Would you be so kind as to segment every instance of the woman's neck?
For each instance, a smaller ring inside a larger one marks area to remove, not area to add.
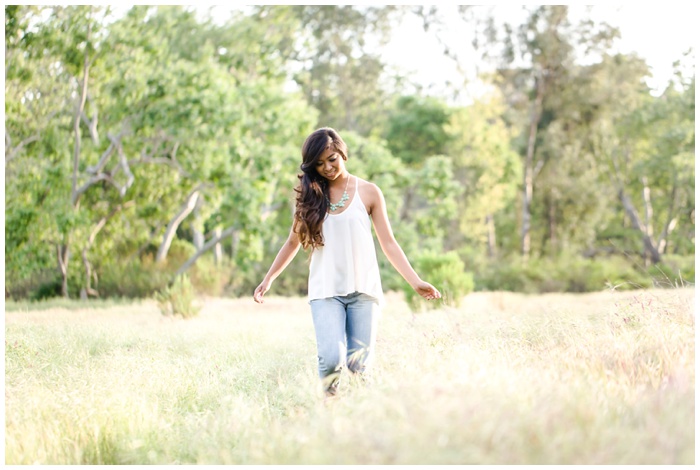
[[[341,176],[336,179],[332,181],[329,181],[329,188],[347,187],[346,186],[349,181],[350,176],[351,177],[350,173],[346,170]]]

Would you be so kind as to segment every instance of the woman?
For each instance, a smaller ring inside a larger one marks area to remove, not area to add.
[[[308,292],[317,342],[319,374],[327,396],[335,395],[338,387],[340,371],[345,364],[352,373],[365,372],[373,357],[379,311],[379,307],[383,302],[383,294],[371,229],[372,223],[383,252],[394,267],[419,295],[428,300],[441,298],[440,292],[417,275],[394,237],[388,218],[383,194],[376,185],[350,174],[345,166],[348,156],[347,145],[333,128],[321,128],[309,135],[303,145],[300,184],[297,188],[296,207],[291,231],[260,285],[255,289],[254,300],[260,304],[273,282],[293,259],[300,247],[312,249],[309,275]]]

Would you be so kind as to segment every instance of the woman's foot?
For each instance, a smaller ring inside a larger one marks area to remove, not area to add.
[[[337,378],[331,382],[329,386],[325,389],[325,393],[326,397],[332,397],[337,395],[339,386],[339,381]]]

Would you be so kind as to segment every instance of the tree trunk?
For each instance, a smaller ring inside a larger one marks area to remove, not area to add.
[[[493,214],[489,214],[486,216],[487,234],[487,243],[488,257],[492,258],[496,256],[496,239],[495,226]]]
[[[653,217],[653,208],[651,200],[651,194],[646,175],[641,178],[643,185],[643,196],[645,215],[644,231],[646,236],[649,240],[653,240],[653,227],[652,223]],[[645,252],[644,256],[645,266],[649,266],[650,260],[653,256],[652,252],[648,249],[645,243]]]
[[[240,232],[238,231],[234,231],[231,235],[231,259],[235,259],[236,254],[238,246],[240,239]]]
[[[667,223],[661,236],[657,244],[658,248],[659,256],[665,253],[667,246],[667,237],[675,227],[678,220],[677,218],[673,218]]]
[[[173,218],[167,226],[164,236],[156,257],[156,262],[163,262],[167,258],[167,254],[177,229],[181,223],[194,209],[199,196],[199,187],[198,187],[190,193],[185,203],[177,214]]]
[[[550,190],[549,196],[548,207],[548,236],[549,248],[552,253],[557,249],[556,244],[557,243],[556,236],[556,210],[555,195],[554,190]]]
[[[412,200],[413,188],[409,188],[406,192],[404,196],[404,202],[401,213],[400,218],[401,221],[405,221],[410,219],[410,208]]]
[[[214,229],[213,239],[214,238],[220,241],[214,245],[214,255],[215,265],[220,265],[223,259],[222,246],[220,242],[222,238],[221,234],[222,230],[220,227]]]
[[[57,252],[57,256],[58,268],[61,275],[62,279],[61,295],[66,298],[70,297],[68,296],[68,284],[67,280],[68,272],[68,265],[69,261],[70,253],[69,243],[67,241],[64,243],[56,246]]]
[[[72,211],[76,213],[79,209],[79,203],[77,198],[78,190],[78,183],[79,159],[81,151],[81,145],[80,124],[87,97],[89,70],[90,62],[88,52],[89,48],[86,45],[83,67],[83,73],[80,96],[77,104],[73,122],[74,143],[71,194]],[[68,280],[67,282],[70,254],[70,245],[69,247],[70,234],[65,234],[63,246],[58,248],[58,254],[59,270],[62,277],[62,294],[65,298],[69,298],[68,291]],[[91,37],[91,15],[89,16],[87,28],[86,44],[89,44]]]
[[[671,201],[669,205],[667,221],[657,242],[658,251],[660,255],[665,253],[668,237],[675,227],[678,220],[674,215],[677,196],[677,188],[675,178],[672,190]]]
[[[532,106],[527,149],[523,174],[523,205],[522,220],[521,243],[521,253],[524,260],[528,260],[530,253],[531,237],[530,233],[531,227],[531,213],[530,208],[533,192],[533,165],[537,130],[541,117],[541,111],[544,95],[544,79],[540,71],[536,80],[537,94]]]
[[[622,189],[620,189],[618,195],[623,207],[629,218],[632,224],[633,228],[641,232],[642,234],[645,251],[649,255],[649,259],[652,264],[658,263],[661,259],[659,251],[657,247],[649,235],[646,228],[642,222],[634,206]]]
[[[86,299],[90,296],[99,297],[99,292],[91,287],[91,279],[94,275],[97,280],[96,274],[92,270],[92,266],[88,258],[87,253],[87,249],[82,250],[82,257],[84,266],[86,273],[86,282],[85,286],[81,290],[81,299]]]
[[[201,204],[201,199],[200,199],[194,210],[194,220],[192,224],[192,234],[193,244],[197,250],[201,249],[204,243],[204,235],[200,228],[202,227],[201,220],[200,208]]]
[[[193,243],[196,249],[198,250],[202,248],[204,244],[204,235],[198,228],[194,227],[192,229]]]
[[[106,224],[108,220],[122,210],[131,207],[136,203],[133,200],[116,206],[109,214],[101,218],[92,230],[87,242],[82,251],[82,257],[86,275],[85,285],[83,289],[85,293],[85,297],[92,296],[99,297],[99,292],[91,287],[91,281],[94,279],[97,284],[97,274],[92,271],[92,266],[89,260],[88,255],[90,249],[94,242],[97,235]]]
[[[611,178],[618,192],[618,197],[629,220],[633,228],[641,232],[644,246],[644,255],[645,263],[649,263],[655,264],[661,262],[661,255],[665,247],[665,240],[675,224],[673,217],[676,195],[676,187],[674,183],[671,203],[669,207],[669,212],[668,221],[660,237],[658,244],[655,244],[651,236],[653,232],[652,228],[647,226],[652,225],[652,214],[651,199],[646,177],[641,178],[644,186],[643,193],[645,208],[645,215],[647,223],[643,223],[632,202],[624,191],[623,174],[614,155],[611,161],[614,170],[611,174]],[[629,153],[624,153],[625,160],[629,160]],[[623,223],[627,220],[628,219],[623,219]]]

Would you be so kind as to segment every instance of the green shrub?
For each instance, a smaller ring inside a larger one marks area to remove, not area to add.
[[[443,305],[459,306],[463,297],[474,290],[474,282],[472,272],[465,272],[463,262],[455,250],[444,253],[427,252],[415,258],[414,262],[416,270],[422,278],[436,287],[442,294],[442,301],[425,302],[420,295],[413,290],[410,285],[404,282],[403,289],[407,303],[413,311],[429,308],[437,308]]]
[[[227,295],[232,287],[232,278],[234,273],[239,271],[230,258],[226,257],[218,264],[215,263],[213,252],[209,251],[197,259],[196,263],[186,271],[195,290],[201,295],[220,297]]]
[[[199,314],[200,308],[194,304],[195,298],[195,293],[194,288],[188,276],[184,274],[177,277],[173,283],[155,294],[155,299],[162,314],[168,316],[180,316],[185,319],[194,317]]]
[[[538,288],[530,279],[526,274],[525,268],[517,257],[513,259],[494,260],[481,270],[475,272],[475,282],[478,290],[489,291],[503,291],[532,293],[537,292]]]
[[[43,300],[56,297],[60,297],[62,294],[62,280],[57,276],[52,279],[48,281],[42,283],[32,292],[30,296],[30,300],[36,301]]]
[[[648,268],[647,272],[652,279],[655,286],[660,287],[683,287],[694,283],[695,279],[695,260],[694,256],[682,256],[669,254],[663,257],[662,262]]]
[[[529,293],[562,292],[590,292],[613,288],[619,290],[627,290],[651,287],[654,280],[647,272],[637,267],[628,259],[614,256],[608,258],[592,259],[574,255],[562,255],[556,258],[534,258],[524,263],[517,257],[495,261],[476,274],[476,282],[478,290],[494,291],[498,290]],[[657,269],[657,274],[662,275]]]
[[[136,259],[127,262],[111,261],[99,267],[99,282],[95,287],[100,293],[101,297],[149,298],[162,289],[166,287],[171,275],[165,268],[154,263],[151,254],[140,260]]]

